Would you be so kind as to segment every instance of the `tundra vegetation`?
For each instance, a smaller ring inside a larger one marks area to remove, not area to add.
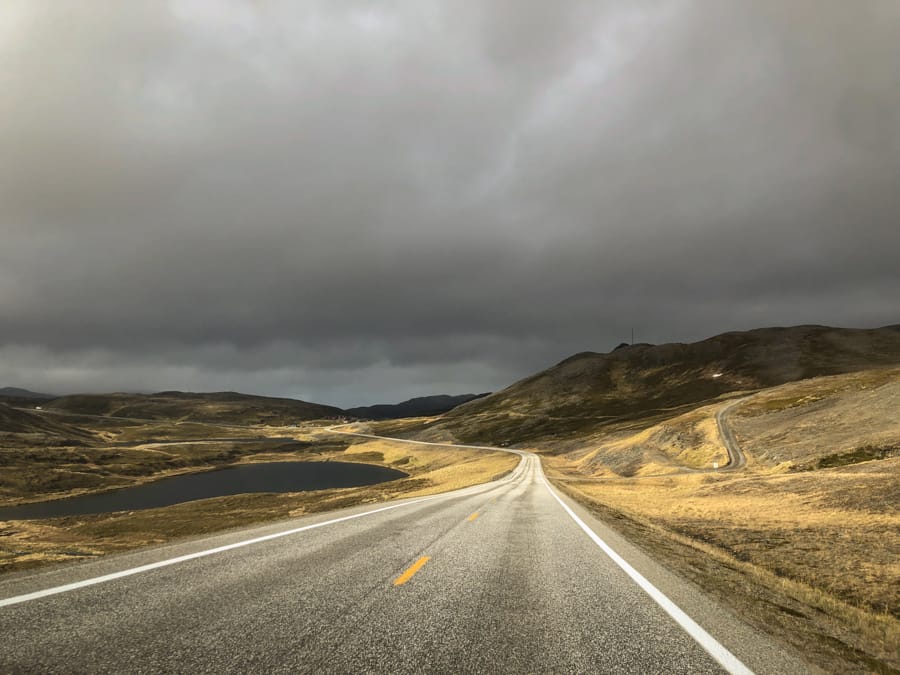
[[[802,326],[724,334],[694,344],[624,345],[607,354],[583,352],[494,394],[476,398],[441,416],[354,423],[355,430],[415,440],[525,448],[538,452],[550,480],[661,561],[735,609],[748,622],[801,650],[813,662],[832,672],[896,672],[900,667],[900,393],[900,327],[860,330]],[[50,561],[75,560],[182,537],[350,505],[439,492],[491,480],[512,470],[519,458],[505,453],[354,438],[327,430],[344,411],[304,402],[229,394],[200,395],[165,392],[147,397],[128,395],[66,397],[43,403],[41,412],[0,405],[0,506],[125,487],[161,477],[248,462],[339,460],[365,462],[402,469],[409,477],[373,486],[303,493],[235,495],[144,511],[30,521],[0,522],[0,570],[20,569]],[[719,425],[720,416],[733,433],[747,464],[731,467]]]
[[[0,405],[0,478],[0,507],[125,488],[171,476],[254,462],[287,461],[337,461],[358,462],[398,468],[408,477],[371,486],[288,493],[263,493],[236,495],[193,501],[157,509],[32,520],[0,521],[0,572],[25,569],[50,562],[81,560],[108,553],[258,523],[359,504],[431,494],[484,482],[503,476],[514,468],[519,458],[505,453],[481,452],[358,439],[326,431],[327,420],[276,426],[97,416],[88,413],[60,414],[31,412]]]
[[[851,672],[892,672],[900,666],[900,414],[900,367],[889,367],[807,379],[773,387],[727,393],[691,406],[648,411],[646,415],[583,420],[580,433],[537,435],[522,445],[540,453],[549,480],[662,561],[736,609],[745,619],[795,646],[824,669]],[[509,432],[498,423],[506,414],[488,410],[482,437],[473,419],[447,419],[414,425],[392,422],[377,425],[375,429],[433,440],[455,440],[454,428],[462,428],[466,441],[505,441]],[[726,417],[747,460],[745,468],[731,471],[716,420],[718,410],[738,400]]]

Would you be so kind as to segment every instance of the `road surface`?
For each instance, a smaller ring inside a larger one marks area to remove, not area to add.
[[[746,467],[746,458],[739,446],[732,430],[727,422],[727,415],[732,409],[746,400],[746,398],[740,398],[729,403],[721,407],[716,414],[716,420],[721,438],[724,446],[728,454],[729,461],[723,470],[738,470]]]
[[[524,452],[518,469],[502,480],[441,495],[351,508],[41,571],[0,578],[0,672],[222,673],[227,672],[343,673],[545,673],[632,673],[805,672],[806,665],[714,603],[696,588],[673,576],[546,484],[537,456]]]

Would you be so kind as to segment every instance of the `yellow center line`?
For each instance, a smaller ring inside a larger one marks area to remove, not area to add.
[[[478,514],[480,513],[476,512],[467,517],[467,521],[473,521],[480,515]]]
[[[424,556],[419,559],[394,581],[394,585],[397,586],[404,584],[412,578],[420,568],[426,564],[431,558],[427,556]]]

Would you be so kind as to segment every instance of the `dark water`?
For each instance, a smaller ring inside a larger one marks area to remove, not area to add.
[[[156,508],[199,499],[253,492],[293,492],[369,485],[405,477],[405,472],[364,463],[327,462],[280,462],[242,465],[208,472],[177,476],[142,485],[99,494],[0,508],[0,519],[33,519]]]

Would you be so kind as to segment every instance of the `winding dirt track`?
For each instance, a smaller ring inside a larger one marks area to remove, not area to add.
[[[729,457],[729,463],[721,470],[733,471],[741,469],[746,466],[746,457],[740,448],[734,435],[733,431],[729,426],[726,418],[728,413],[734,408],[745,401],[745,397],[730,402],[719,409],[716,415],[716,420],[721,438]]]

